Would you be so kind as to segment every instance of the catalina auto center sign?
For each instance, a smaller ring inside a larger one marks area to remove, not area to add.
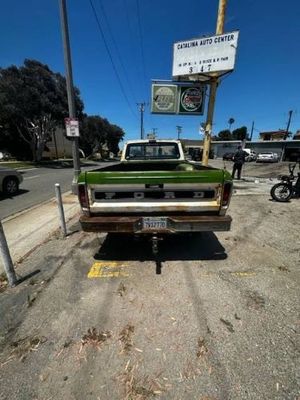
[[[235,31],[230,33],[208,37],[204,37],[191,40],[178,42],[173,45],[173,69],[172,74],[174,79],[179,77],[205,74],[210,75],[212,72],[221,74],[230,71],[234,69],[239,32]]]

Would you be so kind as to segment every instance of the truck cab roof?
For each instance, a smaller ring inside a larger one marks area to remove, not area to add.
[[[121,162],[133,162],[174,161],[184,161],[185,159],[181,143],[179,140],[161,139],[149,139],[145,140],[134,140],[126,142],[122,153]]]

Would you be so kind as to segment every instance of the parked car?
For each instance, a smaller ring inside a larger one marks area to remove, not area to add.
[[[12,158],[11,154],[6,151],[0,151],[0,160],[4,161],[8,160]]]
[[[236,153],[228,152],[223,155],[223,160],[228,160],[233,161],[234,155]]]
[[[243,150],[247,153],[247,155],[245,159],[245,161],[249,162],[254,161],[257,159],[257,155],[256,152],[251,149],[244,148]]]
[[[0,192],[2,192],[7,195],[12,195],[16,194],[19,190],[19,186],[22,181],[23,181],[23,177],[20,172],[10,168],[2,167],[0,165]]]
[[[257,164],[259,162],[267,162],[271,163],[274,162],[274,163],[279,161],[279,157],[277,153],[271,152],[262,152],[264,153],[259,153],[256,160]]]

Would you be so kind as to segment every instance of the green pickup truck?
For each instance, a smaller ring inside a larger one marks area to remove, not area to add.
[[[154,237],[165,234],[185,232],[216,231],[229,231],[231,224],[231,217],[226,215],[232,192],[232,180],[230,174],[225,170],[202,166],[197,163],[190,162],[185,159],[180,141],[174,140],[141,140],[127,142],[122,153],[121,162],[94,170],[81,173],[78,180],[78,194],[82,212],[80,222],[83,230],[91,232],[112,232],[142,234],[150,234]]]

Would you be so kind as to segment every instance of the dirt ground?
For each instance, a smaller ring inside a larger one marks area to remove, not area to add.
[[[175,400],[241,400],[245,399],[300,400],[299,365],[300,334],[299,303],[300,231],[299,227],[300,201],[295,199],[286,204],[271,202],[268,194],[269,186],[261,186],[258,194],[252,184],[238,187],[232,199],[229,214],[234,217],[231,232],[170,237],[160,244],[161,274],[157,274],[148,241],[126,236],[87,234],[79,231],[73,226],[73,234],[64,240],[56,237],[37,250],[17,268],[20,275],[25,275],[39,271],[16,288],[4,290],[0,294],[0,400],[57,400],[108,399],[137,400],[157,398]]]
[[[294,164],[291,162],[265,163],[246,162],[243,167],[242,172],[242,176],[251,177],[271,178],[273,179],[278,177],[278,175],[289,175],[289,164]],[[224,161],[220,159],[214,160],[209,160],[209,165],[219,168],[223,168],[225,167],[228,171],[232,172],[233,162],[231,161]],[[296,168],[295,173],[299,170]]]

